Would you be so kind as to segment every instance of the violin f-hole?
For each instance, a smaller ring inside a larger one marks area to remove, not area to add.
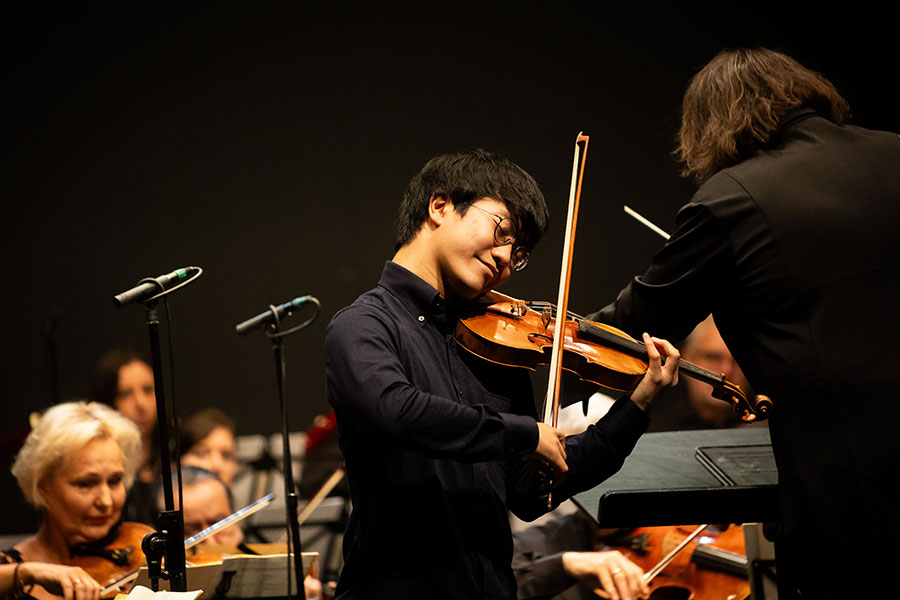
[[[535,341],[536,339],[544,341],[551,344],[553,343],[553,337],[544,334],[532,332],[527,335],[528,340],[533,343],[539,343]]]

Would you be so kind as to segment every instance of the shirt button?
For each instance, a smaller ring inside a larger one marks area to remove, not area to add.
[[[425,320],[425,316],[423,315],[418,316],[418,322],[424,322]]]

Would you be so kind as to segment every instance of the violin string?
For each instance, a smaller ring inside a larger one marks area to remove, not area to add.
[[[728,382],[723,374],[716,373],[687,361],[679,359],[679,368],[686,375],[713,386],[716,390],[723,389],[734,395],[735,410],[739,410],[739,406],[745,405],[742,409],[747,417],[752,413],[755,419],[758,412],[754,404],[750,403],[741,390]],[[579,330],[585,329],[585,333],[594,335],[611,345],[627,352],[632,352],[639,358],[645,358],[647,354],[646,345],[641,341],[630,339],[608,331],[582,316],[567,310],[567,318],[579,324]],[[551,319],[558,315],[557,306],[551,302],[543,301],[524,301],[524,306],[544,310],[549,308]]]
[[[680,360],[680,368],[689,375],[694,375],[701,380],[711,384],[722,384],[725,378],[721,375],[689,362]],[[608,341],[612,341],[628,349],[645,354],[646,350],[645,344],[641,341],[603,335],[606,331],[595,327],[591,330]],[[555,304],[547,301],[528,301],[526,305],[537,308],[551,308],[551,318],[556,318],[557,308]],[[578,314],[567,310],[567,317],[574,322],[591,326],[593,322]]]

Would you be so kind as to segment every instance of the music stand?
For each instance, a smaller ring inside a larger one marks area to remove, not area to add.
[[[777,485],[777,473],[767,427],[740,428],[649,433],[642,436],[620,471],[595,488],[576,495],[572,499],[603,528],[622,528],[713,523],[772,523],[780,521],[781,516]],[[751,587],[755,598],[762,598],[763,577],[773,562],[770,557],[761,555],[760,541],[752,536],[747,548]]]
[[[576,495],[572,499],[594,517],[601,528],[719,523],[774,522],[780,520],[780,510],[777,493],[777,474],[773,469],[762,469],[758,475],[758,484],[725,486],[696,456],[697,448],[752,446],[754,455],[759,456],[759,446],[770,446],[769,431],[764,427],[647,433],[641,437],[620,471],[596,487]]]

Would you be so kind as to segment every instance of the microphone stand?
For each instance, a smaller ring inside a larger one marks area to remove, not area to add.
[[[290,445],[287,407],[285,395],[285,367],[283,338],[305,328],[317,317],[320,302],[312,296],[305,296],[280,306],[269,305],[270,310],[238,325],[235,330],[242,335],[261,325],[265,326],[266,334],[271,341],[274,356],[278,397],[281,412],[283,452],[283,473],[287,527],[290,534],[287,539],[288,559],[288,597],[293,598],[290,582],[291,556],[293,546],[293,568],[299,593],[302,588],[304,577],[298,515],[298,498],[292,472],[292,456]],[[292,309],[308,302],[316,306],[316,312],[308,319],[299,325],[285,331],[278,331],[282,314],[291,315]]]
[[[159,578],[169,579],[171,592],[186,592],[186,558],[184,544],[184,526],[183,522],[180,451],[176,457],[179,487],[179,509],[174,509],[171,460],[169,454],[169,441],[168,420],[166,411],[159,330],[158,300],[188,284],[201,275],[203,270],[198,267],[190,267],[156,278],[145,278],[135,287],[114,297],[114,306],[121,307],[133,302],[139,302],[145,305],[150,344],[157,413],[157,421],[165,511],[160,512],[156,524],[156,531],[148,534],[142,539],[142,548],[146,557],[153,591],[158,591]],[[165,558],[165,570],[163,570],[163,558]],[[175,441],[178,450],[178,440],[176,436]]]
[[[276,377],[282,424],[283,458],[282,463],[285,494],[286,517],[290,535],[288,547],[288,556],[291,556],[291,546],[293,546],[293,567],[296,577],[298,597],[303,584],[302,550],[300,538],[298,514],[298,499],[292,473],[292,456],[290,447],[288,417],[285,395],[285,372],[283,348],[283,336],[277,333],[277,320],[268,326],[270,331],[267,335],[271,340],[275,361]],[[288,597],[292,598],[289,573],[288,578]]]
[[[178,509],[174,510],[174,503],[171,465],[169,451],[169,435],[164,393],[159,335],[159,319],[156,299],[146,302],[146,311],[154,376],[157,413],[157,426],[159,439],[163,493],[166,510],[159,513],[157,521],[157,531],[146,535],[141,545],[147,557],[153,591],[158,591],[158,578],[169,578],[171,591],[186,591],[186,558],[184,546],[184,535],[183,514],[180,504]],[[165,573],[161,569],[160,558],[165,555]],[[178,468],[180,473],[180,457],[178,457]]]

